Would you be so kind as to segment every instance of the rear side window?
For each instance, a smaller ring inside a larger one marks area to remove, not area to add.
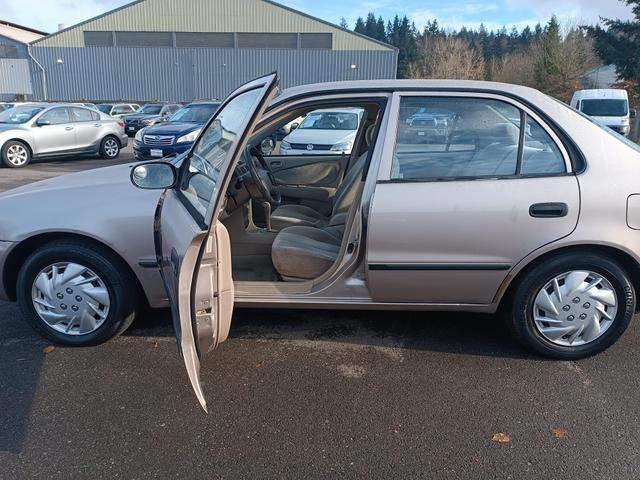
[[[392,179],[423,180],[456,179],[563,173],[565,169],[564,159],[557,146],[542,127],[516,107],[508,103],[492,99],[456,97],[411,97],[401,98],[396,145],[392,167]],[[525,125],[523,132],[520,125]]]
[[[52,125],[68,123],[70,122],[69,114],[67,108],[55,108],[45,113],[41,116],[41,120],[49,121]]]
[[[94,113],[87,109],[77,108],[71,108],[72,116],[74,122],[89,122],[95,120]]]
[[[112,114],[124,114],[131,113],[134,111],[132,107],[128,105],[120,105],[122,106],[117,106],[113,108]]]

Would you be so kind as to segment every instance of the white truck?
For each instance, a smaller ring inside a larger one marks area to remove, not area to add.
[[[630,126],[630,118],[636,118],[636,111],[629,108],[629,103],[627,91],[623,89],[588,89],[576,91],[573,96],[571,102],[572,107],[590,117],[595,121],[625,136],[629,136]]]

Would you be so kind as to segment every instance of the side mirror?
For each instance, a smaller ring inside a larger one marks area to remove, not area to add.
[[[294,122],[293,122],[290,127],[291,132],[292,131],[298,128],[299,124],[300,123]]]
[[[272,138],[268,138],[264,139],[261,143],[261,151],[263,155],[270,155],[273,151],[275,147],[275,144]]]
[[[40,118],[36,121],[36,125],[40,127],[45,126],[51,125],[51,122],[48,120]]]
[[[637,110],[635,109],[631,109],[630,112],[630,118],[636,118],[637,116]]]
[[[174,187],[177,181],[177,170],[172,164],[165,162],[148,162],[150,163],[139,164],[132,169],[130,177],[132,183],[137,187],[143,189],[164,189]]]

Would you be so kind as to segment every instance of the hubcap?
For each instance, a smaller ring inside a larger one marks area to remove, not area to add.
[[[571,271],[555,277],[546,284],[536,295],[533,307],[533,313],[534,323],[541,335],[554,344],[565,346],[579,346],[593,341],[603,335],[613,322],[617,311],[618,301],[616,293],[610,282],[601,275],[588,271]]]
[[[69,335],[84,335],[92,332],[99,328],[104,322],[109,313],[110,301],[109,293],[103,280],[96,274],[88,268],[76,263],[60,262],[46,267],[36,276],[32,288],[32,299],[33,305],[40,318],[50,327],[59,332]]]
[[[28,158],[28,152],[24,146],[15,144],[8,147],[6,154],[8,161],[12,164],[18,166],[25,164]]]
[[[114,157],[117,155],[118,151],[118,145],[116,141],[112,139],[107,139],[104,146],[105,152],[109,157]]]

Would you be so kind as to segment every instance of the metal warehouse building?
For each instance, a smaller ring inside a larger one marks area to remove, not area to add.
[[[238,85],[263,74],[278,70],[282,87],[326,81],[361,79],[395,78],[398,51],[393,47],[267,0],[141,0],[55,33],[32,43],[33,68],[40,70],[42,81],[37,87],[36,97],[54,100],[109,100],[126,99],[140,101],[162,100],[187,102],[195,99],[222,98]]]
[[[29,43],[42,37],[47,34],[43,32],[2,20],[0,20],[0,101],[7,101],[25,98],[33,93],[29,55]]]

